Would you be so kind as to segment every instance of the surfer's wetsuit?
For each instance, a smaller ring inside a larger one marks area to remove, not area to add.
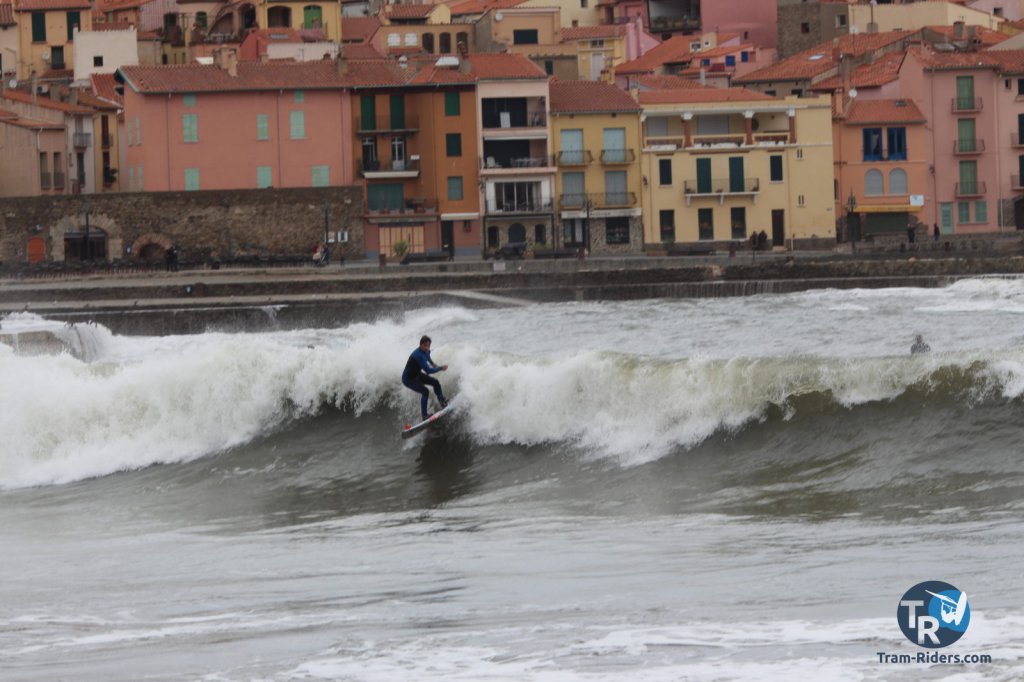
[[[424,422],[429,416],[427,410],[428,406],[429,392],[426,386],[432,386],[442,408],[447,404],[439,381],[428,375],[441,371],[442,368],[435,365],[430,357],[430,351],[425,351],[420,348],[416,348],[409,357],[402,376],[402,382],[404,386],[421,394],[421,411]]]

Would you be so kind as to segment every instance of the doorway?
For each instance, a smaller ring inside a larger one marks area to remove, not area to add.
[[[772,242],[773,246],[785,246],[785,222],[784,215],[785,211],[782,209],[773,209],[771,213],[772,229]]]

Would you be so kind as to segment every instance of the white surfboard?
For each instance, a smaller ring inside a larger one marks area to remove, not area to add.
[[[430,416],[427,420],[411,425],[406,425],[402,433],[403,439],[407,439],[426,429],[439,424],[452,409],[450,401],[447,406]]]

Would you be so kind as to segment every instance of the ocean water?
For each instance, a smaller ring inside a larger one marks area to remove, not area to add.
[[[91,324],[66,325],[26,313],[7,317],[3,329],[51,329],[74,350],[60,355],[27,355],[0,348],[0,680],[541,680],[1015,680],[1024,678],[1024,279],[983,278],[940,289],[831,290],[747,298],[538,305],[513,309],[436,308],[341,328],[155,337],[121,336]],[[983,664],[882,664],[878,653],[917,655],[896,624],[897,602],[911,586],[927,580],[946,580],[970,595],[972,615],[967,634],[942,652],[992,657]],[[404,361],[423,332],[434,337],[434,359],[452,368],[439,376],[458,408],[443,430],[402,441],[399,430],[418,413],[418,396],[399,385]],[[922,333],[934,352],[910,357],[914,334]]]

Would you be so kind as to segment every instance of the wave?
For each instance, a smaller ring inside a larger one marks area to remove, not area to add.
[[[94,325],[70,329],[94,358],[90,362],[70,353],[54,356],[22,356],[0,345],[0,432],[5,436],[0,458],[0,487],[8,488],[69,482],[160,463],[184,462],[233,448],[327,409],[340,409],[361,417],[373,411],[386,411],[397,424],[417,411],[417,396],[400,385],[399,376],[412,338],[443,323],[473,322],[473,312],[451,308],[412,314],[400,321],[380,321],[333,330],[147,338],[118,337]],[[717,433],[731,433],[763,420],[814,416],[871,403],[887,403],[911,416],[925,404],[955,403],[969,406],[993,400],[1015,400],[1024,394],[1024,351],[984,351],[947,355],[841,358],[803,356],[718,359],[696,357],[668,360],[608,352],[574,351],[557,360],[527,358],[469,346],[447,345],[434,349],[453,369],[441,376],[448,394],[459,396],[461,430],[477,444],[566,444],[630,465],[655,460],[677,449],[693,447]],[[27,317],[18,323],[45,324]]]

